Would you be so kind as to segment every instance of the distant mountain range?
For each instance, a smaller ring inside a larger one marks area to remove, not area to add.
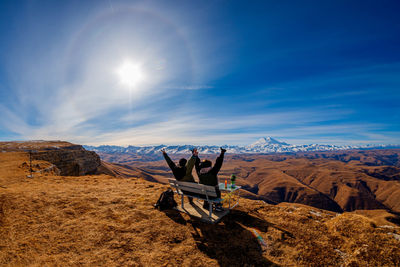
[[[283,142],[281,142],[271,137],[263,137],[252,144],[245,146],[235,146],[229,145],[223,146],[227,151],[228,153],[235,154],[269,153],[290,153],[316,151],[331,151],[338,150],[359,149],[390,148],[399,148],[400,145],[373,145],[353,146],[347,145],[343,146],[337,145],[312,144],[304,145],[293,145]],[[88,150],[105,153],[121,153],[145,155],[153,155],[160,152],[161,149],[165,149],[169,154],[187,154],[192,148],[196,147],[201,154],[215,154],[220,152],[220,146],[203,146],[183,145],[169,146],[165,145],[151,146],[130,146],[126,147],[118,146],[102,145],[100,146],[83,146]]]

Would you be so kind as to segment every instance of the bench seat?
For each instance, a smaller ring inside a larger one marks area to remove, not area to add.
[[[174,179],[168,179],[170,186],[174,189],[177,194],[181,196],[181,206],[184,211],[184,196],[191,197],[199,199],[213,203],[220,203],[224,200],[218,196],[217,190],[218,186],[211,186],[190,182],[178,181]],[[212,218],[212,205],[209,205],[209,213],[208,215],[210,222]]]

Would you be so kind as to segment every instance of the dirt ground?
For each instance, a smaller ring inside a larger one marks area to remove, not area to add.
[[[71,177],[58,176],[51,173],[38,173],[32,178],[27,178],[28,170],[24,164],[29,159],[26,153],[0,153],[0,266],[7,266],[269,266],[273,265],[292,266],[319,266],[323,265],[338,266],[400,266],[400,227],[384,218],[392,216],[385,211],[376,211],[366,214],[347,213],[339,214],[297,204],[270,205],[260,201],[241,199],[240,205],[236,208],[219,223],[214,225],[201,222],[187,215],[173,210],[161,212],[152,207],[167,186],[135,178],[126,179],[102,175]],[[267,246],[262,245],[254,235],[255,229]],[[41,162],[33,162],[40,167]]]

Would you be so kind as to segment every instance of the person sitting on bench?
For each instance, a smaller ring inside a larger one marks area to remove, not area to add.
[[[181,181],[187,182],[191,182],[195,183],[194,176],[193,178],[192,171],[194,166],[197,159],[198,153],[197,149],[193,149],[191,158],[190,158],[188,162],[185,158],[180,159],[178,165],[178,166],[173,162],[167,154],[165,150],[165,149],[161,150],[161,151],[168,165],[172,171],[174,176],[176,180]],[[190,197],[188,197],[190,203],[193,203],[193,199]]]
[[[213,167],[212,168],[212,163],[211,161],[206,159],[202,162],[201,163],[199,157],[196,158],[196,160],[195,165],[197,174],[199,178],[200,183],[203,184],[212,186],[216,186],[216,190],[217,196],[219,199],[221,197],[221,193],[218,186],[218,179],[217,175],[221,168],[226,150],[222,148],[219,149],[221,149],[221,153],[220,154],[217,158],[215,163]],[[208,201],[204,201],[204,203],[203,208],[208,209],[209,207],[209,203]],[[217,207],[216,205],[216,211],[220,211],[222,208],[220,203]]]

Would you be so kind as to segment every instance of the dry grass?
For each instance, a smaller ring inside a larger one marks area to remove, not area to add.
[[[305,204],[313,207],[337,211],[352,211],[362,209],[386,209],[400,214],[400,168],[396,167],[399,150],[379,150],[375,151],[344,151],[313,153],[307,154],[300,158],[301,153],[297,155],[227,155],[219,175],[220,182],[229,178],[232,173],[238,176],[237,184],[242,186],[249,198],[266,200],[272,203],[288,202]],[[142,177],[149,180],[167,183],[167,178],[173,178],[172,174],[165,160],[153,161],[137,161],[126,159],[131,155],[123,154],[108,154],[102,153],[103,159],[122,163],[118,164],[108,163],[108,167],[116,171],[120,176],[129,177]],[[377,164],[390,163],[391,158],[393,166],[367,166],[363,162],[370,164],[373,157]],[[172,159],[176,161],[184,155],[171,155]],[[216,155],[201,155],[202,158],[209,157],[214,160]],[[360,157],[360,161],[354,160]]]
[[[152,206],[166,186],[141,179],[123,179],[105,175],[72,177],[65,177],[41,174],[32,179],[26,178],[27,170],[21,167],[28,157],[21,153],[0,153],[0,165],[3,174],[0,179],[0,266],[116,266],[241,266],[298,265],[302,266],[345,265],[400,266],[400,242],[389,233],[399,234],[400,228],[383,220],[378,222],[359,214],[347,213],[340,215],[302,205],[290,204],[268,205],[263,202],[242,199],[240,205],[219,224],[211,225],[199,222],[185,214],[174,211],[162,212],[155,210]],[[251,233],[252,228],[256,228],[268,245],[264,251]],[[391,227],[378,227],[383,223]]]
[[[56,148],[61,148],[65,147],[74,146],[75,144],[63,141],[42,141],[39,140],[35,141],[24,141],[4,142],[0,142],[0,151],[17,151],[38,150]]]

